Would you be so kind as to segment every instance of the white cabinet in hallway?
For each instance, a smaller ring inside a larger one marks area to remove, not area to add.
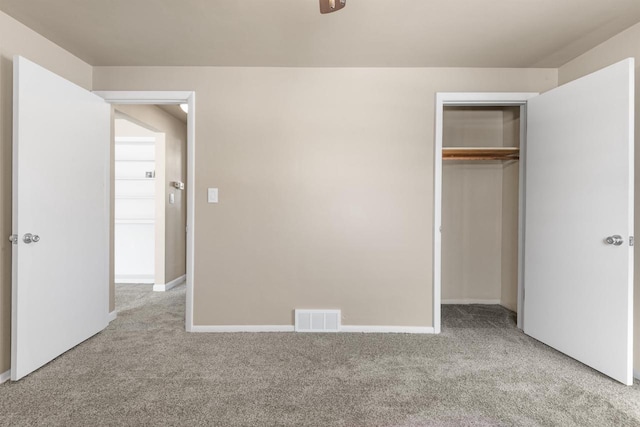
[[[115,282],[120,283],[154,283],[155,237],[155,161],[156,154],[155,145],[156,139],[149,130],[150,136],[138,137],[116,136],[115,151],[115,237]]]

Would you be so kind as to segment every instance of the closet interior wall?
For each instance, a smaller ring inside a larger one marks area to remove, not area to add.
[[[442,303],[469,303],[500,304],[514,311],[517,307],[518,271],[518,232],[519,162],[515,160],[444,160],[443,164],[442,207]],[[520,124],[519,107],[444,107],[443,147],[519,147]]]

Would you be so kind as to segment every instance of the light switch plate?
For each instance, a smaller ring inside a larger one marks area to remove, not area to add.
[[[218,203],[218,188],[208,188],[208,203]]]

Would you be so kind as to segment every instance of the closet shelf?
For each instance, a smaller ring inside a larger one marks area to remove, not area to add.
[[[515,147],[442,147],[442,156],[443,160],[519,160],[519,148]]]

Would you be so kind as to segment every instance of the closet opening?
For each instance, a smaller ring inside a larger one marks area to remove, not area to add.
[[[434,328],[436,333],[440,332],[441,304],[464,304],[499,305],[517,314],[517,326],[522,328],[522,321],[523,199],[524,188],[523,171],[526,100],[534,94],[466,94],[468,101],[463,101],[465,94],[439,94],[436,109],[435,201],[434,258]],[[454,99],[447,102],[446,97]]]
[[[442,304],[498,304],[517,313],[518,249],[519,140],[519,108],[510,106],[468,107],[446,106],[444,110],[443,121],[442,210]]]

